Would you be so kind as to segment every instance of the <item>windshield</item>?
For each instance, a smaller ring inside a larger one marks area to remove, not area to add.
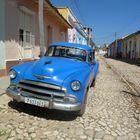
[[[86,55],[87,57],[86,51],[82,49],[76,48],[72,47],[74,48],[70,47],[58,46],[51,46],[46,53],[45,56],[58,57],[64,57],[68,58],[75,59],[82,61],[86,61]]]

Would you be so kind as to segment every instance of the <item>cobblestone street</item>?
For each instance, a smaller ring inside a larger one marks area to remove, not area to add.
[[[119,74],[120,74],[127,80],[129,84],[133,86],[137,92],[139,92],[140,95],[140,66],[136,64],[133,64],[125,63],[122,61],[117,61],[113,59],[108,58],[107,61],[111,67],[115,68],[115,70],[117,70]]]
[[[18,104],[10,100],[10,98],[5,95],[0,96],[0,140],[12,140],[23,139],[28,140],[32,139],[36,140],[40,139],[49,140],[140,140],[140,105],[135,102],[135,99],[139,100],[140,97],[134,97],[130,94],[127,94],[130,92],[126,84],[112,71],[111,67],[104,62],[104,59],[99,58],[100,67],[95,86],[89,90],[87,106],[85,114],[81,117],[76,117],[74,113],[64,112],[52,110],[48,110],[41,108],[25,104]],[[118,61],[107,59],[108,64],[114,65],[116,64],[121,70],[125,69],[125,65],[121,64]],[[136,73],[130,77],[134,84],[135,80],[135,75],[137,80],[136,88],[140,85],[139,80],[140,74]],[[139,71],[140,67],[138,67],[135,70]],[[132,71],[126,76],[129,77]]]

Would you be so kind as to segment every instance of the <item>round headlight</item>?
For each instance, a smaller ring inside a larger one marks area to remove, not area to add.
[[[9,73],[10,78],[13,79],[16,77],[16,72],[13,70],[12,69]]]
[[[80,89],[80,82],[78,81],[73,81],[71,84],[71,86],[72,90],[77,91]]]

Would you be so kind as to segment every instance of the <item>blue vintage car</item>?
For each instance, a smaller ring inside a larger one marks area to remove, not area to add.
[[[54,109],[66,111],[74,111],[78,112],[78,115],[83,115],[86,106],[87,94],[90,87],[94,85],[95,81],[98,71],[99,63],[95,60],[94,56],[94,52],[92,48],[86,45],[82,45],[78,44],[62,42],[59,42],[50,44],[49,48],[43,57],[36,61],[28,62],[12,67],[9,72],[11,83],[6,92],[11,97],[16,101],[34,105],[51,109]]]

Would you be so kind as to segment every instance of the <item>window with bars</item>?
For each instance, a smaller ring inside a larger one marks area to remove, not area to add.
[[[31,32],[31,22],[32,16],[20,10],[19,11],[19,42],[21,46],[27,46],[32,45],[32,41],[31,41],[34,37]]]

